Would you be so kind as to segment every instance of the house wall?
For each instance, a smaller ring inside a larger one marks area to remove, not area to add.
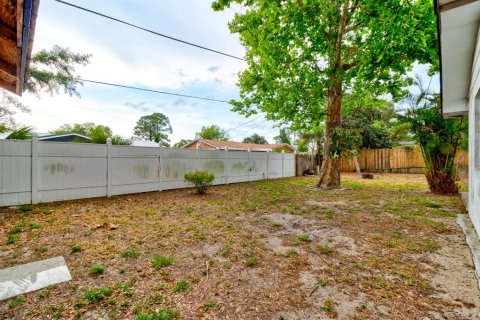
[[[5,206],[107,196],[191,187],[184,182],[184,173],[194,171],[208,171],[214,173],[216,178],[213,184],[225,184],[295,176],[295,154],[215,150],[211,151],[170,148],[161,148],[105,145],[58,142],[0,140],[0,206]]]

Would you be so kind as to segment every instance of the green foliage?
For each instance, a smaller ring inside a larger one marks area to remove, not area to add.
[[[32,206],[30,205],[21,205],[17,207],[17,209],[18,211],[23,213],[28,212],[32,210]]]
[[[171,320],[179,318],[179,312],[176,310],[174,310],[166,308],[163,308],[159,310],[149,314],[150,313],[142,313],[134,318],[134,320]]]
[[[140,252],[138,250],[134,249],[125,249],[120,252],[120,255],[125,258],[138,258],[140,256]]]
[[[297,151],[300,152],[308,152],[309,150],[308,146],[307,145],[304,141],[300,140],[297,143]]]
[[[214,174],[210,173],[206,171],[197,171],[199,172],[194,172],[186,173],[184,177],[185,181],[195,186],[196,189],[199,194],[203,194],[206,193],[208,187],[211,186],[215,178]]]
[[[218,140],[227,141],[229,138],[229,136],[225,130],[216,125],[212,125],[210,126],[202,126],[200,132],[197,132],[196,135],[199,138],[203,139]]]
[[[232,33],[237,33],[246,50],[245,57],[249,66],[240,75],[238,82],[240,89],[240,99],[231,101],[234,111],[247,116],[265,111],[269,120],[290,124],[297,131],[325,125],[325,148],[330,151],[325,155],[319,186],[339,187],[339,163],[330,160],[351,149],[348,141],[336,142],[335,138],[347,138],[338,132],[342,122],[342,98],[345,93],[368,92],[373,96],[389,93],[395,98],[399,98],[403,92],[402,88],[410,82],[405,75],[414,62],[430,63],[436,68],[438,63],[436,19],[432,0],[405,1],[401,0],[364,0],[360,2],[353,0],[337,1],[327,0],[305,1],[219,0],[212,2],[212,8],[217,11],[224,10],[234,3],[243,8],[242,13],[237,13],[228,25]],[[335,144],[331,149],[330,142]]]
[[[419,77],[415,80],[420,93],[409,93],[403,101],[409,106],[404,114],[399,116],[399,121],[409,125],[415,140],[420,146],[426,167],[426,177],[431,191],[436,193],[447,194],[453,194],[458,192],[459,188],[455,180],[457,172],[456,171],[455,155],[459,147],[465,146],[468,138],[468,124],[463,118],[459,119],[454,118],[448,119],[444,119],[441,113],[440,98],[439,94],[433,94],[424,88]]]
[[[255,256],[253,256],[249,258],[245,261],[245,265],[247,266],[252,267],[256,266],[258,262],[258,258]]]
[[[29,113],[30,111],[28,107],[19,101],[17,97],[11,94],[4,90],[0,90],[0,133],[2,133],[13,129],[16,127],[16,123],[14,119],[14,115],[18,112],[24,112]]]
[[[113,293],[112,289],[104,287],[97,287],[99,288],[95,288],[88,290],[86,290],[83,295],[83,298],[89,302],[97,302],[101,301],[112,294]]]
[[[106,268],[102,265],[98,264],[92,264],[89,268],[88,270],[90,274],[103,274],[105,269]]]
[[[80,252],[82,249],[80,245],[73,245],[71,248],[71,252],[73,253]]]
[[[182,281],[177,282],[172,289],[172,291],[176,293],[183,292],[189,289],[190,285],[189,281],[185,280],[180,280]]]
[[[26,301],[24,297],[20,296],[18,296],[9,301],[9,308],[14,308],[22,304]]]
[[[159,269],[170,265],[174,263],[175,261],[173,257],[169,256],[157,255],[159,256],[155,256],[153,262],[153,266],[157,269]]]
[[[191,140],[185,139],[181,139],[181,140],[173,145],[173,148],[180,148],[191,142]]]
[[[84,65],[88,64],[91,55],[87,54],[80,54],[74,53],[67,48],[63,48],[56,45],[50,50],[43,49],[33,55],[30,66],[28,80],[26,84],[26,90],[31,93],[39,95],[40,91],[45,91],[51,94],[58,94],[62,88],[64,93],[74,96],[80,96],[76,89],[78,85],[82,83],[78,76],[74,75],[76,65]]]
[[[252,135],[243,139],[244,144],[245,143],[262,144],[268,144],[268,142],[264,136],[260,136],[259,134],[255,133],[252,134]]]
[[[362,141],[362,137],[359,131],[355,129],[351,129],[339,127],[332,130],[331,138],[331,142],[329,148],[329,156],[332,158],[348,157],[352,155],[356,154],[356,149],[361,145]]]
[[[6,138],[6,139],[19,140],[24,140],[31,139],[32,137],[32,127],[28,126],[26,126],[15,130],[9,134]]]
[[[54,130],[49,133],[56,134],[60,134],[69,133],[73,132],[82,134],[90,137],[90,140],[79,138],[75,139],[74,142],[85,143],[106,144],[108,138],[111,137],[113,145],[129,145],[132,143],[130,139],[125,139],[117,135],[113,135],[111,128],[107,126],[103,125],[98,125],[91,122],[86,123],[65,124]]]
[[[288,144],[291,145],[291,140],[290,133],[287,128],[283,128],[279,130],[279,135],[274,137],[275,142],[278,143]]]
[[[351,103],[345,106],[344,111],[344,115],[342,127],[348,129],[357,130],[361,137],[359,149],[366,149],[389,148],[397,144],[400,137],[397,124],[395,120],[396,114],[395,110],[392,104],[384,100],[375,98],[362,96],[361,101],[348,101]],[[405,135],[403,139],[408,139]],[[352,99],[358,99],[356,96]]]
[[[169,145],[169,139],[167,133],[172,133],[172,128],[168,117],[161,113],[154,113],[150,115],[143,116],[138,120],[136,125],[134,129],[134,135],[144,140],[148,140],[156,142],[168,147]]]
[[[16,234],[11,234],[7,236],[6,244],[12,244],[14,243],[19,239],[20,235]]]

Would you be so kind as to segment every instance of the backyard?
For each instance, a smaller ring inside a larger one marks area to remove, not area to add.
[[[471,256],[462,231],[455,221],[457,215],[466,213],[460,197],[434,195],[430,193],[423,175],[390,174],[376,175],[374,180],[362,180],[357,174],[343,174],[341,190],[320,190],[313,188],[315,177],[300,177],[212,187],[206,195],[196,195],[193,190],[187,189],[45,204],[0,209],[0,268],[63,255],[74,279],[67,282],[19,297],[0,302],[0,319],[136,319],[331,319],[476,319],[480,311],[480,297]]]

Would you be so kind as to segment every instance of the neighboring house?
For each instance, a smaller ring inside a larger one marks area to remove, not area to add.
[[[75,142],[88,141],[92,139],[88,136],[80,133],[76,133],[72,132],[72,133],[57,134],[43,133],[38,133],[38,140],[41,141],[46,141],[65,142]]]
[[[480,1],[466,0],[434,0],[437,17],[440,46],[442,110],[444,117],[468,117],[469,125],[469,179],[468,208],[469,214],[478,234],[480,235],[480,101],[479,97],[480,81]]]
[[[188,149],[215,150],[221,150],[248,151],[248,150],[258,152],[282,152],[291,153],[295,152],[295,148],[287,144],[260,144],[246,143],[230,141],[226,141],[203,139],[196,139],[181,147]]]
[[[0,87],[21,96],[22,94],[28,71],[28,65],[30,61],[37,13],[39,4],[39,0],[1,0],[0,21],[1,21],[0,32]]]

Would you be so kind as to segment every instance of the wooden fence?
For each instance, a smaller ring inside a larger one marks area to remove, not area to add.
[[[361,171],[378,172],[409,173],[423,173],[425,165],[420,147],[417,146],[413,147],[400,147],[380,149],[373,149],[361,150],[357,157]],[[346,172],[355,172],[355,164],[353,156],[352,158],[341,158],[341,171]],[[468,152],[463,152],[462,160],[460,162],[460,169],[464,170],[468,165]],[[457,159],[462,155],[462,151],[459,150],[456,155]]]

